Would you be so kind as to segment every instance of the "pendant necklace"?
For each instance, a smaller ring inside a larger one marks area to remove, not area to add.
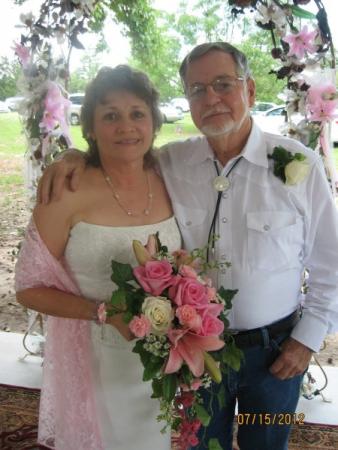
[[[232,171],[242,158],[241,155],[233,164],[225,175],[220,175],[218,166],[216,160],[213,160],[217,175],[213,181],[213,187],[218,193],[217,199],[216,203],[213,217],[209,231],[208,236],[208,243],[206,257],[208,263],[209,260],[209,250],[211,245],[211,250],[214,255],[215,249],[215,241],[216,221],[218,216],[220,204],[223,192],[227,191],[230,187],[231,183],[228,177]]]
[[[150,213],[152,208],[153,202],[153,194],[151,190],[151,187],[150,180],[148,172],[146,172],[147,184],[148,188],[147,197],[147,204],[145,208],[141,213],[137,213],[133,212],[130,208],[125,207],[122,203],[120,199],[120,195],[117,193],[113,184],[110,176],[102,169],[102,170],[105,180],[112,191],[113,195],[114,198],[121,209],[130,217],[138,217],[142,215],[148,216]]]

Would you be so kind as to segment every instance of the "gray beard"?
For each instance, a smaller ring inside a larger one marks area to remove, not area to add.
[[[201,127],[201,131],[205,136],[210,137],[218,137],[233,132],[237,132],[242,126],[249,114],[249,108],[247,108],[240,121],[236,123],[232,120],[230,122],[226,123],[222,126],[221,127],[212,125],[212,124]]]

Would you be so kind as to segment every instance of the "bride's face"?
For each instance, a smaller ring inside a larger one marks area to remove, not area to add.
[[[104,103],[97,104],[94,114],[93,130],[90,137],[95,140],[100,154],[101,161],[114,159],[121,162],[130,162],[135,160],[142,159],[151,146],[154,134],[152,116],[149,106],[141,99],[130,92],[126,91],[113,91],[107,94]]]

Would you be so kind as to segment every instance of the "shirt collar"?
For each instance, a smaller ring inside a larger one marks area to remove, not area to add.
[[[248,139],[242,151],[239,155],[243,157],[251,163],[268,169],[267,148],[262,130],[257,126],[252,119],[252,128]],[[189,156],[186,162],[191,165],[199,164],[204,162],[207,160],[214,160],[214,154],[205,136],[199,136],[189,139],[192,148]]]

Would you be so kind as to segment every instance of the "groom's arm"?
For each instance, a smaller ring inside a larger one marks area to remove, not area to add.
[[[78,188],[80,180],[85,168],[85,162],[84,155],[81,151],[74,149],[70,149],[63,153],[58,160],[54,162],[45,169],[39,183],[37,191],[37,199],[38,203],[48,204],[51,201],[55,201],[60,199],[63,190],[67,185],[73,192]]]

